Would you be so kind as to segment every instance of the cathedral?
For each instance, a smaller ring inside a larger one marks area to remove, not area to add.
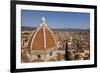
[[[40,25],[34,30],[36,31],[33,31],[30,37],[28,42],[28,46],[29,50],[28,50],[30,54],[30,60],[28,61],[33,62],[43,62],[53,60],[51,61],[56,61],[56,49],[57,51],[56,47],[56,43],[53,32],[52,31],[48,26],[45,18],[43,16],[40,23]]]

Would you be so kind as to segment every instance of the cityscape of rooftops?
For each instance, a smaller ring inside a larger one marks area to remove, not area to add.
[[[90,14],[89,13],[75,12],[61,12],[47,11],[42,11],[28,10],[21,10],[21,23],[22,25],[21,26],[36,27],[40,24],[40,21],[43,16],[46,18],[47,24],[50,28],[73,28],[86,29],[90,29]]]
[[[60,12],[46,11],[42,11],[26,10],[22,10],[21,13],[21,61],[22,63],[39,62],[43,62],[60,61],[66,61],[83,60],[89,60],[90,58],[91,53],[90,50],[90,15],[89,13],[75,12]]]

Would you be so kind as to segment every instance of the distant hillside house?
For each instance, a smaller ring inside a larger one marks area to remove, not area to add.
[[[56,43],[53,32],[48,28],[46,21],[44,17],[42,17],[39,27],[36,28],[35,31],[34,30],[29,40],[28,44],[30,44],[30,50],[31,58],[31,62],[40,62],[49,61],[52,57],[52,59],[56,56],[55,51],[56,53]]]

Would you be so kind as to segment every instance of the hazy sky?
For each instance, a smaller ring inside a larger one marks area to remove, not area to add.
[[[76,12],[78,13],[74,12],[57,12],[45,11],[41,11],[27,10],[21,10],[21,22],[22,26],[28,26],[35,27],[39,26],[40,22],[42,17],[44,16],[47,21],[47,25],[51,28],[76,28],[85,29],[90,28],[90,14],[88,13],[80,13]]]

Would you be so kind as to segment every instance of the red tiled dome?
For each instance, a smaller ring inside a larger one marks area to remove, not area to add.
[[[55,47],[56,47],[55,40],[53,36],[53,32],[47,27],[46,22],[44,16],[41,21],[40,27],[32,34],[34,34],[32,38],[31,45],[31,49],[34,50],[42,50],[51,49]]]
[[[51,32],[50,33],[50,29],[49,31],[46,27],[41,27],[36,33],[35,31],[32,41],[33,41],[31,45],[32,47],[32,49],[49,49],[55,47],[55,41]]]

